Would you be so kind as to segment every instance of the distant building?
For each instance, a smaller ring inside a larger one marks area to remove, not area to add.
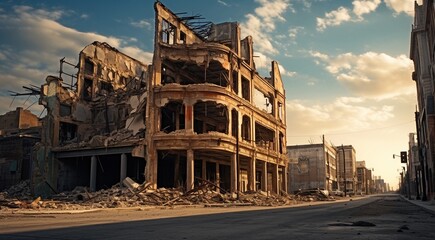
[[[369,178],[369,171],[366,167],[365,161],[356,161],[357,180],[356,189],[356,193],[363,194],[368,194],[370,193],[369,189],[370,185],[371,175]]]
[[[331,146],[326,143],[322,143],[320,144],[297,145],[291,146],[287,146],[287,152],[289,160],[289,191],[292,192],[301,189],[305,189],[316,188],[325,189],[330,191],[338,189],[337,182],[337,167],[336,150]]]
[[[31,170],[32,151],[34,144],[40,140],[40,131],[41,129],[39,120],[37,116],[33,114],[28,110],[23,110],[20,106],[17,109],[0,116],[0,191],[23,180],[30,180]]]
[[[352,145],[346,145],[342,146],[336,146],[337,152],[339,165],[338,169],[339,169],[338,175],[340,190],[343,191],[349,192],[350,194],[354,194],[356,190],[356,184],[357,180],[356,171],[356,152]]]

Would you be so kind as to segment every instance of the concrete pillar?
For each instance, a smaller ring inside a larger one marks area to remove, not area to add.
[[[194,116],[193,105],[187,104],[185,106],[185,129],[189,131],[194,131]]]
[[[203,179],[207,179],[206,172],[206,160],[202,160],[202,177]]]
[[[273,164],[272,171],[272,191],[278,194],[280,193],[279,188],[280,190],[279,183],[279,179],[278,164]]]
[[[194,153],[192,149],[188,149],[187,152],[187,166],[186,185],[186,190],[188,191],[193,189],[194,187]]]
[[[262,165],[262,177],[261,181],[262,179],[261,185],[262,191],[268,192],[266,191],[268,191],[267,186],[268,186],[267,179],[268,181],[267,170],[267,162],[264,161]]]
[[[90,177],[90,190],[91,192],[95,192],[96,190],[96,183],[97,165],[97,160],[96,156],[92,156],[91,159]]]
[[[237,163],[236,154],[232,154],[231,157],[231,191],[232,193],[236,193],[238,190],[238,168]]]
[[[122,155],[121,153],[120,170],[120,182],[122,185],[122,181],[127,177],[127,156],[124,152]]]
[[[252,157],[249,162],[248,182],[248,191],[256,191],[256,161],[255,157]]]
[[[150,183],[151,185],[150,187],[153,189],[157,189],[157,181],[158,161],[157,150],[149,146],[147,146],[147,153],[148,153],[147,157],[147,161],[146,165],[145,174],[146,181]]]

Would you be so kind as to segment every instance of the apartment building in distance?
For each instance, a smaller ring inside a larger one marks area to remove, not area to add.
[[[230,192],[262,190],[279,194],[287,190],[287,178],[285,93],[277,61],[271,63],[270,77],[263,77],[258,74],[254,60],[252,36],[241,39],[239,24],[235,22],[198,24],[194,17],[177,15],[157,1],[154,5],[155,11],[155,27],[154,56],[151,66],[132,58],[105,43],[95,42],[87,46],[80,52],[76,82],[68,83],[59,76],[49,76],[42,88],[40,101],[49,111],[44,120],[44,131],[41,143],[38,147],[33,182],[35,192],[42,196],[58,191],[70,190],[77,186],[89,186],[92,191],[112,186],[127,177],[139,182],[148,182],[152,188],[169,187],[181,187],[187,190],[193,189],[198,178],[205,179]]]
[[[311,189],[316,188],[328,190],[330,191],[338,189],[337,174],[337,154],[335,148],[327,143],[323,142],[324,143],[317,144],[297,145],[287,146],[287,152],[289,160],[289,192],[293,192],[302,189]]]
[[[343,145],[336,147],[338,158],[338,167],[339,171],[338,178],[340,189],[342,191],[347,193],[345,194],[355,194],[356,190],[357,177],[356,172],[356,152],[352,145]]]

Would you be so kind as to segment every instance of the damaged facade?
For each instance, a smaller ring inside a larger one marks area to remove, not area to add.
[[[19,107],[12,111],[0,116],[0,190],[2,190],[18,183],[21,181],[30,179],[31,173],[32,150],[34,145],[35,144],[40,141],[41,129],[39,118],[28,110]]]
[[[289,160],[289,191],[294,192],[300,189],[322,189],[330,191],[338,190],[337,154],[336,149],[325,142],[320,144],[295,145],[291,146],[287,146],[287,152]]]
[[[143,149],[143,143],[145,128],[146,80],[148,67],[140,62],[118,51],[105,43],[94,42],[86,47],[80,52],[77,77],[75,84],[65,84],[60,77],[48,76],[45,83],[41,89],[40,103],[46,107],[48,113],[43,122],[43,130],[41,143],[36,147],[36,157],[33,180],[34,191],[40,195],[47,195],[60,191],[70,190],[77,186],[88,186],[93,190],[109,187],[127,176],[137,180],[144,180],[143,171],[145,164]]]
[[[279,193],[287,190],[286,169],[286,156],[285,93],[277,62],[272,62],[271,77],[261,77],[256,70],[253,53],[253,42],[251,36],[241,39],[239,25],[235,23],[210,24],[199,30],[190,26],[187,19],[176,15],[160,3],[155,2],[155,35],[153,64],[149,66],[129,57],[104,43],[95,42],[84,49],[80,54],[76,84],[69,86],[59,77],[48,76],[43,86],[40,102],[48,109],[44,122],[44,130],[41,143],[37,146],[34,185],[35,192],[50,194],[57,191],[71,190],[76,186],[88,186],[93,190],[109,187],[127,177],[139,182],[148,182],[153,188],[168,187],[181,187],[187,190],[194,189],[197,177],[212,182],[221,189],[232,192],[261,190]]]

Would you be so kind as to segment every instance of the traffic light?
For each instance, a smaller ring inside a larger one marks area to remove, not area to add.
[[[401,151],[400,153],[401,163],[407,163],[407,152],[405,151]]]

